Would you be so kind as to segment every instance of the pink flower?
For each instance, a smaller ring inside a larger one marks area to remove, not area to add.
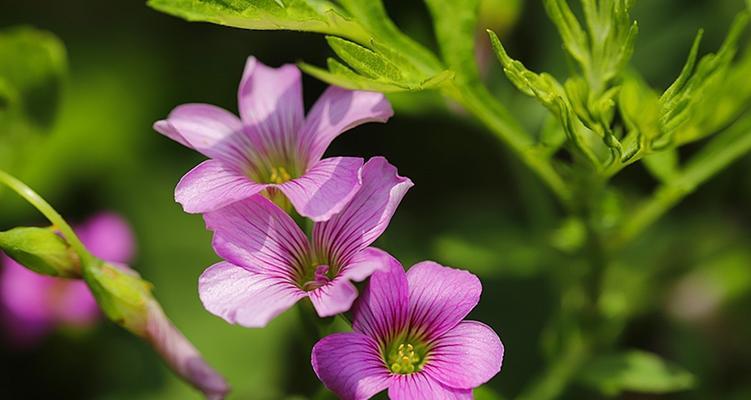
[[[240,118],[221,108],[205,104],[185,104],[174,109],[165,120],[155,122],[154,129],[179,143],[196,150],[210,158],[187,173],[177,185],[175,196],[186,212],[203,213],[216,210],[264,191],[272,198],[280,191],[301,215],[317,221],[325,221],[341,210],[358,190],[360,184],[357,173],[363,162],[362,158],[345,157],[321,158],[334,138],[348,129],[370,121],[385,122],[394,112],[382,94],[329,87],[318,100],[305,119],[303,113],[301,74],[295,65],[285,65],[277,69],[271,68],[250,57],[247,62],[238,95]]]
[[[58,325],[75,326],[89,326],[99,317],[99,310],[95,300],[85,283],[81,280],[54,278],[38,274],[27,269],[4,255],[1,262],[4,266],[0,275],[0,305],[6,332],[12,342],[18,345],[29,345],[39,340]],[[78,236],[95,256],[111,262],[122,263],[128,262],[134,251],[134,240],[128,224],[115,214],[103,213],[91,218],[76,229]]]
[[[388,268],[375,272],[353,308],[353,332],[332,334],[319,341],[312,350],[312,365],[316,374],[326,386],[344,400],[366,400],[386,389],[391,400],[472,400],[472,389],[485,383],[500,371],[504,349],[499,337],[491,328],[479,322],[463,320],[479,301],[481,285],[477,277],[468,272],[445,267],[430,261],[418,263],[406,273],[397,260],[388,257]]]
[[[206,309],[230,322],[248,327],[261,327],[302,298],[309,297],[321,318],[348,311],[358,293],[351,281],[362,281],[383,265],[383,261],[388,255],[380,250],[368,247],[383,233],[403,196],[413,184],[409,179],[398,176],[396,169],[382,157],[376,157],[366,162],[361,171],[362,187],[343,209],[326,222],[318,222],[314,225],[311,242],[289,216],[264,197],[257,196],[204,215],[208,228],[215,232],[213,245],[217,254],[226,260],[210,267],[201,276],[199,282],[200,297]]]

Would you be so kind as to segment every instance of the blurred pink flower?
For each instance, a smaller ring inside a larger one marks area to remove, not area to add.
[[[84,281],[51,277],[38,274],[27,269],[4,255],[0,255],[0,262],[3,267],[0,273],[0,316],[9,340],[16,346],[33,345],[57,326],[69,326],[84,327],[92,324],[99,317],[99,309],[93,296]],[[134,240],[128,224],[120,217],[111,213],[101,213],[91,218],[77,228],[76,232],[89,250],[98,258],[117,263],[127,263],[134,253]]]

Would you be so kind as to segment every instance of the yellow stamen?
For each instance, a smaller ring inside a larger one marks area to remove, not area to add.
[[[292,178],[291,176],[284,167],[271,167],[271,174],[269,179],[271,183],[280,184],[290,180]]]
[[[401,343],[389,357],[390,368],[393,373],[397,373],[406,374],[414,372],[422,367],[419,363],[421,359],[418,355],[413,345],[408,343],[407,344]]]

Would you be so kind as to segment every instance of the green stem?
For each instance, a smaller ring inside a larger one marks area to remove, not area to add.
[[[653,195],[645,202],[639,208],[623,226],[613,242],[615,247],[621,247],[638,236],[675,205],[706,181],[751,150],[751,116],[747,116],[734,124],[725,131],[718,135],[709,143],[691,160],[680,174],[657,189]]]
[[[83,265],[87,265],[93,260],[93,256],[91,255],[70,226],[58,212],[45,200],[28,186],[16,178],[4,171],[0,169],[0,182],[15,192],[33,206],[49,220],[62,234],[80,258]]]
[[[535,172],[565,206],[569,206],[571,202],[571,194],[566,184],[560,175],[555,169],[546,155],[537,150],[532,138],[514,118],[508,110],[480,84],[458,84],[445,91],[446,95],[459,103],[484,123],[496,137],[509,146],[511,150],[515,152],[527,166]]]

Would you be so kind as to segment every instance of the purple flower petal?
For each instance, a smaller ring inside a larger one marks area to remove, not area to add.
[[[366,279],[378,270],[388,270],[390,265],[397,264],[401,269],[401,264],[392,256],[386,252],[377,248],[369,247],[354,255],[350,262],[341,270],[340,275],[349,279],[360,282]]]
[[[325,386],[343,400],[366,400],[387,388],[392,379],[389,371],[381,358],[377,343],[370,337],[357,333],[335,333],[322,339],[313,347],[311,360],[314,371]]]
[[[385,122],[393,115],[393,111],[389,103],[381,93],[358,91],[351,91],[331,85],[321,96],[310,111],[305,121],[301,135],[301,153],[307,156],[310,165],[320,159],[332,141],[340,134],[356,126],[369,122]]]
[[[472,389],[456,389],[444,386],[439,383],[423,372],[419,372],[406,375],[401,375],[395,376],[389,388],[388,394],[391,400],[473,400]]]
[[[88,219],[86,222],[76,229],[78,235],[88,249],[98,258],[108,261],[120,263],[126,263],[130,261],[135,251],[135,240],[129,225],[123,218],[116,214],[104,212],[96,215]]]
[[[488,326],[479,322],[471,321],[462,321],[458,325],[436,340],[434,346],[430,352],[430,357],[423,372],[447,386],[455,388],[470,389],[484,384],[500,371],[504,352],[504,348],[497,334]]]
[[[166,136],[188,147],[195,149],[208,157],[222,161],[229,165],[239,168],[243,168],[248,164],[247,155],[248,147],[247,142],[241,121],[233,114],[219,107],[206,104],[186,104],[176,107],[169,115],[167,120],[159,121],[154,124],[154,129]]]
[[[382,234],[388,225],[398,205],[406,192],[413,184],[410,179],[399,176],[395,167],[390,164],[382,157],[374,157],[364,164],[362,171],[362,186],[345,208],[326,222],[318,223],[314,226],[313,235],[313,241],[316,248],[321,250],[328,257],[329,263],[337,263],[346,264],[353,255],[369,246]]]
[[[300,215],[316,221],[323,221],[327,220],[340,211],[352,198],[361,186],[360,170],[363,164],[363,158],[337,157],[322,160],[315,164],[301,177],[284,183],[278,187],[287,197]]]
[[[394,258],[388,257],[388,264],[384,269],[374,272],[353,307],[353,330],[377,339],[386,341],[406,327],[408,312],[408,285],[406,275],[402,266]]]
[[[263,327],[272,319],[295,304],[300,299],[305,297],[305,293],[294,285],[285,280],[251,272],[244,268],[225,262],[220,262],[208,268],[199,279],[199,294],[204,307],[210,312],[224,319],[230,323],[237,324],[247,327]]]
[[[246,64],[242,80],[239,87],[238,96],[239,109],[241,118],[251,135],[253,144],[253,151],[268,155],[284,156],[293,157],[298,145],[298,135],[303,123],[303,107],[301,73],[295,65],[291,64],[284,65],[278,68],[271,68],[258,61],[253,57],[249,57]]]
[[[214,239],[214,249],[219,256],[228,261],[254,272],[272,275],[294,281],[297,266],[306,265],[309,245],[306,236],[288,215],[263,196],[257,195],[249,199],[243,200],[204,215],[207,228],[215,232]]]
[[[337,278],[318,288],[308,292],[311,301],[319,316],[323,318],[333,316],[348,311],[357,297],[357,290],[350,281],[341,277]]]
[[[232,169],[225,166],[222,162],[215,160],[207,160],[195,167],[182,178],[176,187],[175,196],[176,201],[183,205],[184,210],[189,213],[203,213],[216,210],[238,201],[248,198],[264,190],[265,185],[256,183]]]
[[[482,288],[479,279],[474,275],[466,271],[445,267],[430,261],[424,261],[413,266],[407,273],[407,279],[409,283],[409,295],[410,329],[418,334],[425,335],[425,339],[429,340],[437,338],[456,326],[478,303]]]

